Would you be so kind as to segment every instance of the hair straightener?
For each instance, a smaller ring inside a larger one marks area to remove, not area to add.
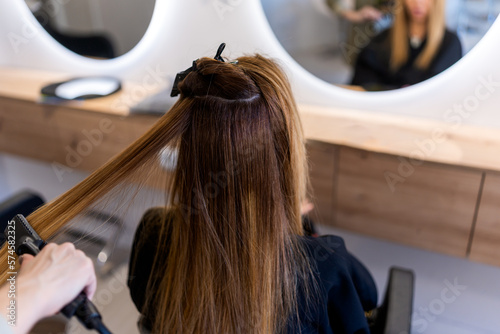
[[[23,215],[18,214],[8,223],[3,233],[7,243],[10,245],[14,242],[15,251],[18,256],[25,254],[29,254],[36,256],[46,244],[31,226]],[[77,297],[60,311],[63,314],[69,319],[75,315],[81,323],[89,330],[95,330],[99,333],[104,334],[111,334],[111,332],[106,328],[102,322],[102,318],[96,307],[87,297],[83,291]],[[12,230],[15,230],[15,237],[12,236]]]

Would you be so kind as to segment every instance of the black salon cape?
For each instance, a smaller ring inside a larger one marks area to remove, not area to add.
[[[300,237],[314,269],[314,280],[317,293],[314,298],[307,298],[314,301],[307,304],[302,288],[298,296],[299,303],[300,331],[297,325],[289,325],[287,334],[311,334],[315,333],[330,334],[370,333],[364,312],[376,308],[377,292],[375,284],[367,269],[355,258],[347,252],[343,239],[336,236],[324,236],[319,238],[307,237]],[[128,284],[132,299],[140,313],[144,303],[146,289],[153,262],[153,255],[156,250],[157,235],[155,226],[161,221],[160,214],[165,214],[164,209],[150,209],[143,217],[135,234],[130,263]],[[138,248],[139,238],[147,237],[147,243],[141,242],[142,247]],[[146,328],[151,326],[151,320],[146,316],[144,324]],[[132,265],[135,255],[139,256],[136,265]]]
[[[390,42],[390,30],[385,30],[375,37],[360,53],[356,62],[354,75],[351,84],[365,87],[368,90],[380,90],[393,89],[415,84],[430,78],[440,73],[448,68],[458,61],[462,56],[462,49],[458,36],[446,29],[441,46],[427,70],[421,70],[413,66],[414,61],[425,47],[426,42],[425,39],[417,49],[409,45],[409,57],[407,62],[396,73],[390,70],[389,62],[391,49]]]

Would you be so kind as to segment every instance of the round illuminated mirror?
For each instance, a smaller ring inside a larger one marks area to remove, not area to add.
[[[487,31],[500,12],[500,0],[446,0],[402,0],[261,0],[263,8],[271,27],[281,44],[298,63],[312,74],[327,82],[348,88],[373,91],[394,89],[412,85],[425,80],[449,68],[465,54],[471,50]],[[407,50],[402,54],[392,50]]]
[[[100,59],[111,59],[124,54],[133,48],[145,34],[151,20],[156,0],[24,0],[43,28],[57,41],[70,50],[83,56]]]

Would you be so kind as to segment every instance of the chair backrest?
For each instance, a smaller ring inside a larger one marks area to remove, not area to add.
[[[414,286],[415,276],[412,270],[395,267],[391,267],[384,300],[381,306],[377,308],[372,316],[372,319],[368,319],[371,323],[371,334],[395,334],[410,333],[411,329],[411,319],[413,307]]]

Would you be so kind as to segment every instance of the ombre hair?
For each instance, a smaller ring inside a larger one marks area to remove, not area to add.
[[[145,294],[145,306],[142,312],[153,319],[153,333],[282,333],[291,319],[298,319],[297,289],[310,275],[310,268],[300,240],[303,230],[299,205],[306,195],[307,171],[303,134],[297,108],[286,76],[275,62],[259,55],[238,58],[236,63],[226,63],[207,58],[196,60],[196,69],[178,84],[181,96],[172,108],[148,131],[126,149],[73,188],[26,218],[44,239],[52,237],[65,226],[78,223],[77,216],[104,199],[112,190],[129,181],[132,174],[135,182],[151,183],[156,178],[168,199],[159,230],[152,273]],[[179,154],[174,170],[170,175],[162,169],[158,157],[166,147]],[[213,191],[214,179],[222,180]]]
[[[424,70],[428,68],[439,50],[445,33],[445,0],[431,0],[433,4],[430,9],[427,24],[426,45],[414,62],[414,66],[420,69]],[[396,4],[394,8],[394,23],[391,29],[391,46],[390,67],[393,72],[398,70],[408,61],[409,37],[408,24],[409,26],[409,19],[404,0],[396,0]]]

